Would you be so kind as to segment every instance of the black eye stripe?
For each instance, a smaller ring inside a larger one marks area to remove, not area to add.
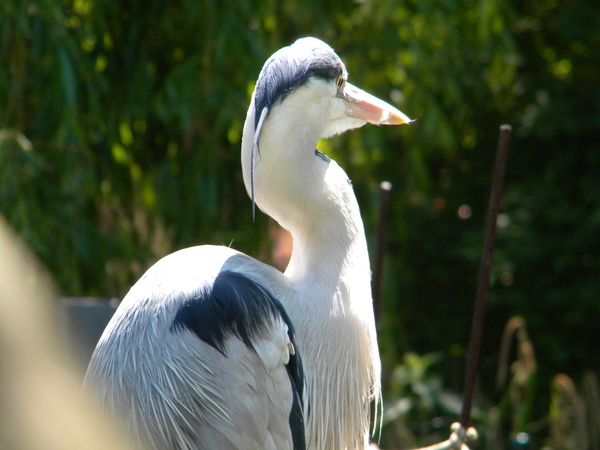
[[[255,90],[255,126],[256,128],[262,110],[266,107],[270,110],[272,105],[283,99],[298,87],[303,85],[310,77],[315,77],[333,81],[343,77],[345,71],[345,67],[341,60],[329,47],[324,45],[313,49],[304,55],[303,59],[298,58],[291,46],[285,48],[274,54],[265,64],[259,76]]]

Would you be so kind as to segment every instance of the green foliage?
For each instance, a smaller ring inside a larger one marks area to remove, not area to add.
[[[600,356],[595,345],[600,311],[600,110],[600,17],[597,0],[457,1],[436,2],[429,0],[237,2],[74,0],[4,0],[0,6],[0,212],[22,234],[53,273],[66,295],[123,295],[139,275],[159,257],[178,248],[201,243],[230,244],[252,255],[268,255],[267,219],[260,214],[254,224],[238,165],[241,131],[250,94],[262,64],[273,51],[303,35],[314,35],[328,41],[346,61],[352,82],[397,105],[418,122],[409,126],[389,128],[366,127],[322,144],[347,170],[358,194],[369,236],[373,236],[377,217],[375,188],[384,178],[394,185],[385,281],[381,341],[385,367],[393,368],[405,352],[439,352],[441,360],[435,367],[453,391],[462,389],[463,367],[498,125],[511,122],[515,131],[509,161],[484,348],[482,385],[490,397],[499,338],[508,319],[518,313],[526,319],[539,359],[539,385],[550,385],[554,373],[579,374],[600,368]]]
[[[440,356],[435,354],[429,354],[421,356],[413,353],[406,353],[399,365],[395,367],[391,374],[386,396],[385,412],[381,446],[385,448],[415,448],[419,446],[430,445],[448,438],[450,425],[449,418],[460,413],[461,400],[459,396],[444,389],[443,378],[432,370],[435,364],[440,362]]]
[[[489,396],[481,407],[490,409],[475,408],[471,415],[471,423],[477,429],[479,438],[474,448],[495,450],[540,448],[551,450],[597,449],[600,444],[600,386],[597,375],[591,371],[586,371],[579,386],[566,374],[560,373],[553,376],[551,384],[540,387],[549,395],[550,403],[545,403],[536,386],[537,366],[533,344],[528,335],[525,322],[522,317],[517,316],[510,319],[506,325],[501,342],[496,388],[503,394],[498,403],[490,407]],[[448,438],[450,425],[460,413],[461,397],[447,389],[441,376],[433,372],[435,365],[441,361],[440,355],[430,354],[421,356],[408,352],[391,373],[387,393],[383,432],[382,448],[416,448],[444,441]],[[543,413],[538,417],[530,414],[536,409]]]

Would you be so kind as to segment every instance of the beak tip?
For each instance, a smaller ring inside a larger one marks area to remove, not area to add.
[[[409,123],[413,121],[398,109],[393,106],[354,86],[349,83],[345,83],[345,89],[338,96],[342,98],[346,104],[346,115],[350,117],[354,117],[376,125],[399,125]]]
[[[401,112],[397,110],[397,111],[389,113],[389,114],[388,118],[381,122],[384,124],[395,125],[397,125],[408,124],[413,122],[416,120],[411,119],[407,116]]]

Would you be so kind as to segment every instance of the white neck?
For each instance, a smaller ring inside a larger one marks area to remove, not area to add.
[[[313,282],[317,279],[325,279],[334,284],[343,283],[348,269],[354,272],[351,282],[355,291],[361,280],[368,285],[370,278],[368,255],[362,220],[357,202],[350,182],[344,171],[332,160],[327,161],[314,152],[323,127],[324,118],[290,116],[299,112],[280,106],[276,114],[271,114],[262,129],[259,149],[255,157],[254,189],[256,203],[262,211],[272,217],[293,235],[294,249],[286,274],[296,285],[309,276]],[[250,194],[250,161],[254,127],[254,103],[252,102],[245,125],[242,149],[242,163],[247,188]],[[368,292],[363,291],[361,297],[370,299],[370,286]]]
[[[368,434],[368,412],[370,396],[379,397],[379,363],[370,287],[370,268],[365,235],[358,205],[351,185],[344,171],[333,160],[327,161],[314,153],[324,120],[318,117],[290,117],[292,111],[280,106],[276,114],[271,114],[261,131],[260,154],[256,154],[254,179],[256,205],[291,232],[294,244],[291,260],[285,274],[298,293],[296,297],[288,300],[285,306],[295,325],[311,395],[311,414],[308,424],[309,448],[334,450],[355,449],[365,445]],[[246,122],[242,147],[242,162],[246,187],[250,193],[250,159],[254,130],[254,105],[252,101]]]
[[[370,303],[370,268],[365,235],[358,205],[349,181],[345,173],[333,160],[327,163],[313,153],[313,158],[316,164],[328,164],[321,187],[322,191],[315,194],[323,203],[329,202],[328,208],[320,208],[320,215],[312,212],[313,208],[303,204],[306,209],[305,213],[311,220],[303,221],[288,227],[292,233],[294,245],[290,262],[285,273],[294,284],[306,283],[313,285],[317,283],[341,290],[340,300],[350,302],[353,298]]]

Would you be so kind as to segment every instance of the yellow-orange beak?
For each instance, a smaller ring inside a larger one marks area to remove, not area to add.
[[[344,86],[338,91],[338,97],[344,100],[346,107],[345,113],[348,116],[364,120],[372,124],[385,125],[398,125],[413,122],[406,115],[391,105],[364,91],[345,81]]]

